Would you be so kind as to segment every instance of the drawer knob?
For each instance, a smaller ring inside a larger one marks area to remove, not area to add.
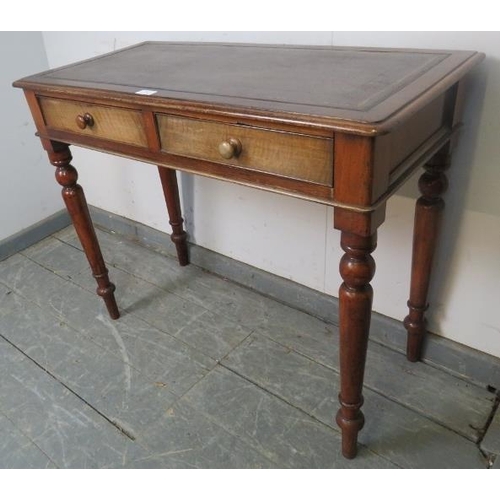
[[[78,115],[76,118],[76,122],[78,127],[83,130],[84,129],[88,126],[91,127],[94,125],[94,119],[90,113],[86,113],[83,115]]]
[[[234,157],[238,157],[242,150],[242,145],[239,139],[231,138],[225,141],[224,141],[219,144],[219,152],[222,157],[226,159],[230,159]]]

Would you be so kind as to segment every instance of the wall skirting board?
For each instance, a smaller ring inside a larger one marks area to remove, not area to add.
[[[66,210],[60,210],[49,217],[1,241],[0,242],[0,261],[1,261],[18,252],[34,244],[57,231],[67,227],[70,223],[70,219]]]
[[[190,244],[190,259],[192,264],[270,297],[292,307],[334,324],[338,324],[338,299],[248,265],[194,244]],[[431,333],[427,337],[424,353],[424,362],[438,367],[481,386],[488,386],[493,390],[500,390],[500,359]],[[176,257],[175,248],[168,234],[120,216],[95,207],[90,207],[91,215],[96,226],[106,231],[118,234],[154,250]],[[61,211],[0,243],[0,261],[69,225],[69,218],[65,211]],[[371,340],[403,353],[406,348],[406,331],[400,321],[373,312],[370,334]],[[402,306],[401,318],[407,313]]]

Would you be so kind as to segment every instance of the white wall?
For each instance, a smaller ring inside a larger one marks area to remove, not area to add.
[[[0,59],[2,71],[0,73],[0,108],[3,116],[0,122],[0,149],[2,156],[2,166],[0,170],[0,241],[55,213],[63,207],[57,184],[54,178],[54,168],[50,165],[38,139],[34,135],[36,131],[22,91],[11,86],[13,81],[25,76],[48,69],[48,65],[41,32],[0,32]]]
[[[469,97],[465,115],[466,125],[453,163],[445,226],[437,260],[439,268],[431,293],[430,329],[446,337],[500,357],[500,316],[496,313],[500,303],[500,196],[500,169],[497,162],[500,157],[500,33],[336,32],[75,32],[45,32],[44,37],[50,67],[54,67],[145,40],[179,40],[352,45],[464,49],[480,50],[487,54],[487,59],[470,80]],[[200,245],[335,296],[339,285],[338,264],[341,255],[338,232],[334,231],[332,209],[316,204],[182,173],[182,192],[185,216],[191,239]],[[170,232],[156,169],[150,166],[75,148],[75,162],[90,203],[166,232]],[[379,246],[374,255],[378,266],[374,283],[375,293],[374,310],[397,319],[405,316],[409,282],[411,239],[415,187],[406,187],[389,202],[386,222],[379,232]],[[100,176],[93,175],[98,167]]]

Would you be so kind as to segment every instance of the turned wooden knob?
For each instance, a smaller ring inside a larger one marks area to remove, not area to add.
[[[76,118],[76,122],[78,127],[83,130],[84,129],[88,126],[91,127],[94,125],[94,119],[90,113],[86,113],[83,115],[78,115]]]
[[[225,141],[224,141],[219,144],[219,152],[222,157],[226,159],[230,159],[234,157],[238,157],[242,150],[242,145],[239,139],[231,138]]]

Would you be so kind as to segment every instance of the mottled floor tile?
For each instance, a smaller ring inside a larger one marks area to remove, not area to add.
[[[0,469],[40,469],[55,468],[56,466],[45,453],[27,437],[8,419],[4,415],[0,414]]]
[[[220,360],[233,349],[243,340],[250,335],[250,331],[234,322],[215,313],[207,312],[206,313],[191,321],[176,332],[172,333],[175,337],[200,350],[215,359]]]
[[[395,402],[385,398],[370,390],[365,390],[365,403],[363,410],[368,419],[364,429],[360,435],[360,441],[374,452],[399,465],[412,468],[485,467],[484,461],[476,446],[468,440]],[[258,335],[254,334],[223,361],[224,365],[284,400],[312,415],[327,425],[335,428],[334,417],[338,409],[339,378],[335,372],[325,366],[315,363],[287,348]],[[457,457],[448,457],[458,450]]]
[[[151,452],[150,456],[130,462],[135,467],[141,467],[146,464],[150,465],[153,460],[167,468],[258,468],[272,468],[278,466],[253,448],[248,446],[237,436],[228,432],[216,423],[207,418],[195,408],[181,401],[169,410],[161,421],[156,422],[147,433],[142,436],[142,440]]]
[[[96,316],[95,325],[89,333],[94,340],[101,345],[106,345],[110,350],[114,350],[118,356],[126,357],[131,365],[156,383],[165,385],[168,389],[180,396],[205,375],[215,364],[214,360],[169,335],[161,332],[131,315],[123,316],[118,322],[112,320],[105,314]]]
[[[311,414],[318,405],[325,399],[335,398],[338,393],[339,385],[339,377],[337,373],[302,356],[290,349],[266,338],[258,334],[252,334],[249,338],[233,351],[221,362],[223,366],[227,367],[276,395]],[[324,423],[333,424],[333,417]]]
[[[433,367],[422,363],[411,363],[401,354],[371,342],[368,351],[365,379],[366,386],[403,405],[436,421],[473,441],[477,442],[492,410],[495,398],[487,389],[476,386]]]
[[[119,358],[95,343],[86,336],[69,327],[53,316],[45,314],[39,307],[14,293],[5,296],[1,302],[3,315],[1,316],[2,336],[8,340],[27,355],[109,419],[128,431],[129,435],[135,435],[155,420],[174,403],[177,397],[167,389],[167,384],[153,382],[131,366],[126,356]]]
[[[249,335],[250,331],[226,317],[208,310],[186,299],[151,284],[143,280],[118,269],[114,269],[113,278],[117,288],[116,294],[120,304],[129,312],[142,319],[159,330],[168,333],[215,359],[220,359],[229,352],[245,338]],[[87,289],[91,290],[95,288],[88,274],[85,272],[73,278],[75,282]]]
[[[36,244],[22,251],[21,254],[49,269],[59,275],[69,279],[73,276],[81,271],[86,270],[90,276],[91,272],[90,267],[83,252],[52,237],[48,237]]]
[[[496,455],[500,455],[500,407],[497,407],[490,424],[484,437],[481,443],[481,447],[485,452],[492,453]]]
[[[63,468],[95,468],[104,466],[106,463],[119,461],[128,448],[133,442],[71,392],[5,341],[0,338],[0,377],[2,381],[0,403],[0,411],[58,467]]]
[[[275,397],[235,374],[219,366],[186,394],[183,399],[228,431],[237,436],[272,461],[285,467],[300,468],[391,468],[395,465],[365,449],[361,450],[356,461],[345,460],[341,455],[340,434]]]
[[[72,223],[65,228],[53,234],[52,233],[52,237],[57,239],[64,243],[68,244],[83,252],[83,248],[80,242]],[[100,229],[94,226],[97,234]],[[101,248],[101,243],[99,240],[100,246]]]
[[[0,283],[4,283],[23,297],[35,303],[45,311],[55,316],[89,338],[102,347],[159,384],[165,384],[169,390],[177,394],[182,394],[207,373],[216,362],[201,352],[146,323],[132,314],[124,314],[117,322],[109,319],[101,299],[95,295],[41,267],[37,264],[19,254],[7,260],[0,268]]]
[[[188,305],[187,301],[177,298],[171,294],[165,295],[165,292],[160,292],[156,298],[140,310],[136,309],[134,314],[159,330],[166,332],[215,360],[221,359],[252,332],[230,320],[217,314],[204,310],[200,310],[199,306]],[[177,317],[172,321],[168,318]]]
[[[62,318],[66,315],[84,316],[87,323],[89,312],[92,308],[97,309],[101,304],[102,300],[98,297],[80,289],[67,280],[44,268],[21,254],[17,254],[2,262],[0,266],[0,282],[12,290],[43,308],[49,313],[56,315]]]

